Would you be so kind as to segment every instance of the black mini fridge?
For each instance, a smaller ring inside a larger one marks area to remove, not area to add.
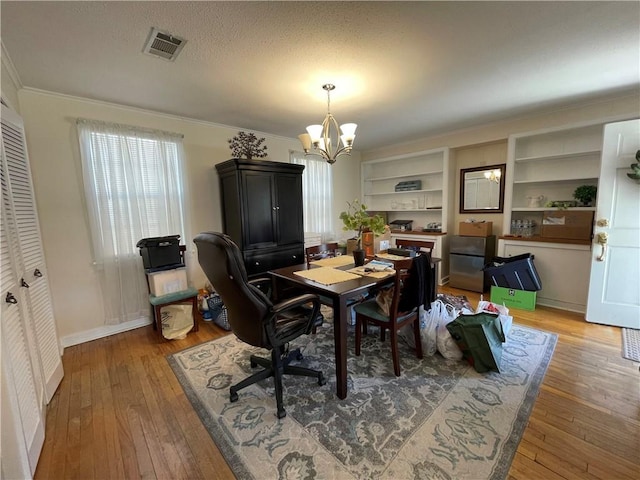
[[[450,271],[449,284],[453,287],[482,293],[489,290],[490,285],[485,275],[484,268],[487,263],[495,256],[496,240],[495,236],[484,237],[455,235],[450,238]]]

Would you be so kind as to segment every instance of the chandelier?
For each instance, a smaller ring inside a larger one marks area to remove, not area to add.
[[[484,172],[484,177],[488,180],[496,183],[500,183],[501,174],[501,170],[500,169],[497,169],[493,170],[489,170]]]
[[[318,155],[325,159],[329,164],[333,164],[339,155],[350,155],[357,125],[353,123],[349,123],[339,126],[337,122],[330,111],[330,91],[335,89],[334,84],[326,84],[321,87],[327,91],[327,114],[322,125],[311,125],[306,128],[308,133],[302,134],[298,136],[302,144],[303,149],[306,155]]]

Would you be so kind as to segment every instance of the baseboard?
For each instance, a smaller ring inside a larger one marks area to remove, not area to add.
[[[149,325],[152,323],[150,319],[146,317],[115,325],[107,325],[103,326],[79,333],[65,336],[61,338],[61,345],[64,348],[91,341],[138,328]]]

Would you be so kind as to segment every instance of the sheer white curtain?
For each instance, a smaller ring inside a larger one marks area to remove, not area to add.
[[[323,160],[310,157],[305,157],[304,153],[291,151],[290,156],[291,163],[306,165],[302,176],[303,186],[304,228],[305,232],[311,232],[320,233],[323,242],[335,239],[332,214],[333,201],[332,174],[331,165]]]
[[[80,119],[77,123],[79,137],[85,193],[91,231],[94,260],[100,276],[106,324],[117,324],[150,316],[148,291],[137,243],[142,238],[181,234],[181,243],[186,243],[183,174],[184,155],[181,135],[158,131],[149,131],[133,127]]]

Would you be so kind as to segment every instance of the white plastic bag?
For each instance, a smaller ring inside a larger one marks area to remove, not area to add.
[[[431,309],[427,311],[421,306],[419,312],[420,333],[423,355],[428,356],[433,356],[437,350],[437,329],[438,323],[442,310],[446,311],[446,307],[443,302],[436,300],[431,305]],[[399,335],[410,347],[415,348],[416,343],[412,324],[404,326],[399,332]]]
[[[444,304],[444,311],[441,311],[436,333],[437,333],[437,349],[444,358],[455,360],[460,360],[463,358],[463,354],[456,342],[452,337],[446,326],[451,322],[457,318],[460,312],[451,305]]]
[[[162,329],[162,335],[167,339],[181,339],[186,338],[187,333],[193,328],[194,322],[192,312],[192,305],[179,305],[170,305],[162,307],[161,311]]]
[[[501,305],[487,301],[481,300],[478,304],[477,308],[475,313],[485,312],[494,313],[498,313],[500,317],[498,317],[501,322],[505,338],[509,334],[513,321],[513,317],[509,315],[509,309],[505,305]]]

